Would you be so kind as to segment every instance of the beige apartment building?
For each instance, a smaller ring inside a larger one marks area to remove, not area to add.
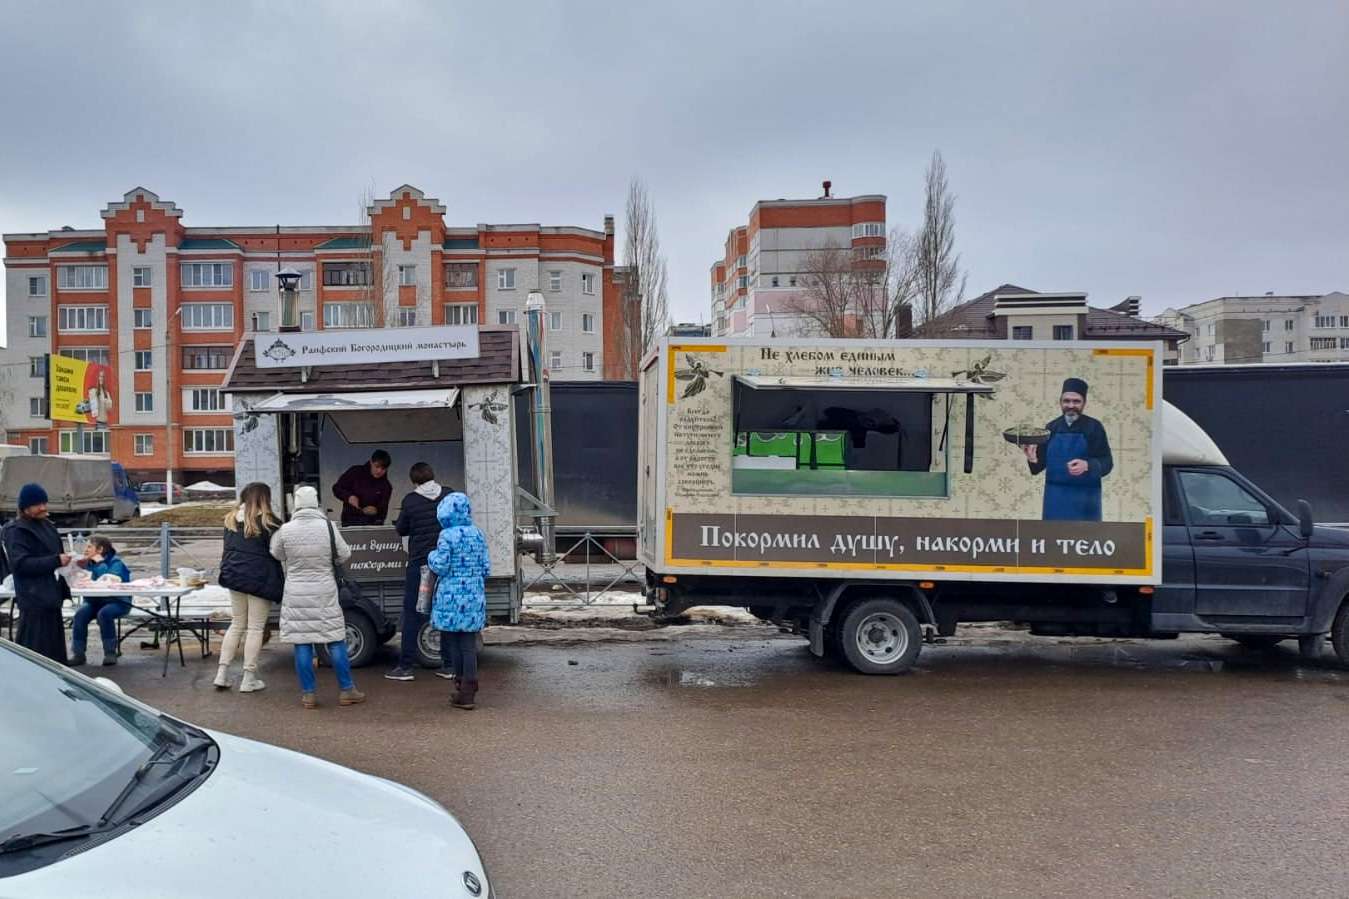
[[[1179,309],[1169,309],[1154,318],[1154,322],[1187,333],[1190,339],[1180,345],[1180,364],[1225,364],[1339,362],[1349,361],[1349,295],[1341,291],[1318,295],[1225,296]]]

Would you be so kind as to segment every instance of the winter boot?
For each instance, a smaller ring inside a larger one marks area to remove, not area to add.
[[[302,707],[306,709],[314,709],[318,707],[317,698],[315,693],[302,693],[301,700]]]
[[[265,683],[258,677],[254,671],[245,670],[238,690],[241,693],[246,693],[259,691],[265,688]]]
[[[86,656],[84,652],[73,652],[68,663],[70,667],[79,667],[86,664]]]
[[[351,690],[342,690],[339,696],[339,704],[342,706],[348,706],[362,703],[366,700],[366,695],[353,687]]]
[[[219,665],[217,673],[213,682],[213,686],[218,690],[225,690],[229,688],[228,668],[224,665]]]
[[[465,680],[457,690],[451,701],[452,707],[464,710],[473,710],[475,706],[475,698],[478,687],[478,680]]]
[[[115,652],[105,653],[103,658],[102,665],[106,667],[109,666],[114,666],[118,664],[117,654]]]

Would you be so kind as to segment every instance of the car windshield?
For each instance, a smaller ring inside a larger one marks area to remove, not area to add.
[[[22,653],[0,639],[0,759],[0,841],[19,834],[93,825],[124,788],[161,740],[165,725],[160,717],[138,705]]]

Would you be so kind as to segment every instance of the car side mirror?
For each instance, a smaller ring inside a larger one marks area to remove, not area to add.
[[[1299,529],[1300,536],[1305,540],[1310,540],[1314,533],[1314,522],[1311,505],[1307,500],[1300,500],[1297,502]]]

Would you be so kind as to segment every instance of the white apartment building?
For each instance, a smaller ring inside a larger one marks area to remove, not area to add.
[[[1318,295],[1225,296],[1179,309],[1168,309],[1152,321],[1187,333],[1191,338],[1180,345],[1180,364],[1225,364],[1335,362],[1349,361],[1349,295],[1341,291]]]

